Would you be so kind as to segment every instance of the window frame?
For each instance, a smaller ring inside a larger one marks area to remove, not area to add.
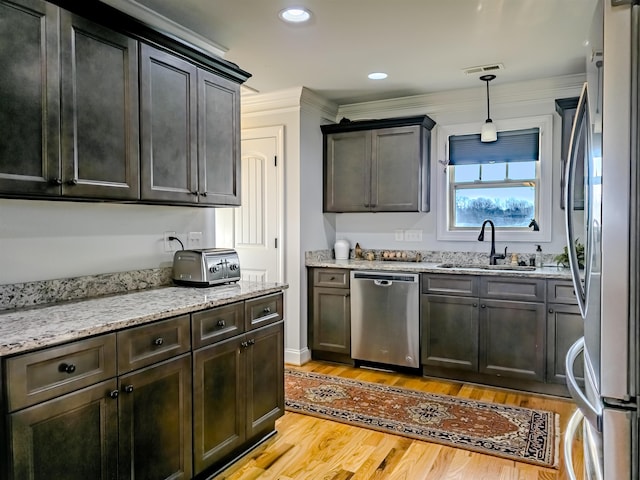
[[[536,193],[539,214],[536,220],[540,227],[540,231],[534,231],[530,229],[510,229],[496,228],[498,236],[501,242],[526,242],[530,243],[551,241],[552,227],[552,200],[553,186],[552,181],[553,159],[553,115],[548,115],[498,120],[494,120],[498,131],[521,130],[532,128],[539,128],[540,142],[539,160],[537,168],[539,173],[539,184]],[[448,136],[474,134],[479,133],[480,122],[471,124],[436,125],[436,154],[439,161],[433,162],[434,168],[432,172],[437,184],[436,231],[436,240],[451,241],[477,241],[478,228],[459,227],[455,229],[450,229],[449,222],[452,217],[452,194],[450,188],[450,170],[446,165],[448,161]]]

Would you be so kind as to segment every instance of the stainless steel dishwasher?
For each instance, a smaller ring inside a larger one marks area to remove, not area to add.
[[[353,359],[391,365],[419,368],[419,274],[398,272],[351,271],[351,355]]]

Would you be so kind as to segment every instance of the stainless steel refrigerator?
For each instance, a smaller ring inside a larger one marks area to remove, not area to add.
[[[639,329],[640,241],[639,174],[638,103],[639,7],[635,1],[602,0],[596,8],[591,38],[592,54],[587,62],[587,81],[581,95],[574,120],[569,158],[565,173],[565,214],[572,275],[577,298],[584,321],[584,337],[574,344],[567,355],[567,385],[579,409],[571,420],[565,439],[565,456],[570,478],[574,478],[570,455],[573,438],[581,423],[584,432],[585,478],[611,480],[639,479],[638,456],[639,419],[638,399],[640,363],[638,355]],[[573,374],[573,365],[584,360],[584,388],[580,387]],[[575,242],[584,242],[584,267],[580,269]],[[576,191],[584,192],[584,210],[577,210]]]

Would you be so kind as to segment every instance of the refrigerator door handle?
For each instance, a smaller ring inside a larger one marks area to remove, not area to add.
[[[577,358],[584,350],[584,337],[580,337],[569,349],[566,357],[565,366],[565,370],[567,386],[572,398],[576,403],[579,409],[590,424],[594,426],[600,432],[602,432],[602,414],[601,409],[590,402],[578,384],[574,372],[574,364]]]
[[[571,417],[567,425],[564,441],[564,457],[567,476],[569,480],[577,480],[577,478],[573,463],[573,444],[578,428],[584,417],[580,409],[576,409],[576,410]]]

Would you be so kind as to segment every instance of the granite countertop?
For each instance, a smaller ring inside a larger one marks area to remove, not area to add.
[[[287,288],[288,284],[253,282],[242,281],[235,284],[223,285],[207,288],[165,287],[89,299],[0,312],[0,357],[117,330],[183,314],[282,291]]]
[[[320,267],[341,268],[355,270],[392,271],[423,273],[469,274],[480,275],[493,275],[534,278],[571,280],[571,274],[570,269],[556,266],[545,266],[533,269],[516,269],[510,270],[481,265],[477,268],[458,266],[451,268],[439,267],[444,263],[386,261],[375,260],[371,261],[350,259],[351,260],[338,260],[328,259],[326,260],[307,260],[305,264],[309,267]]]

